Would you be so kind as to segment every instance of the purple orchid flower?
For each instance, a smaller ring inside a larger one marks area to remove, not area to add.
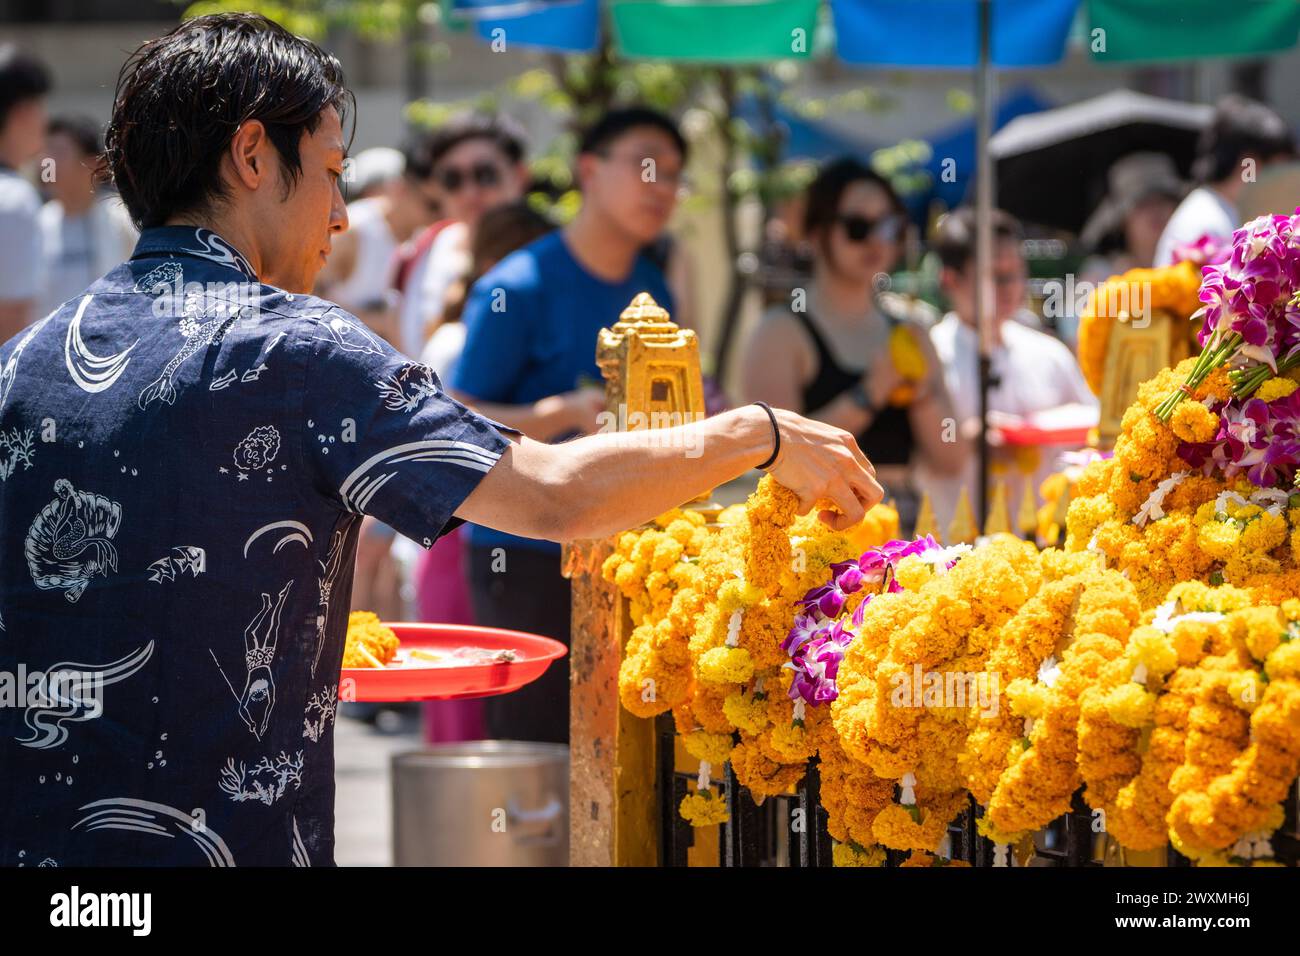
[[[825,624],[811,615],[797,615],[794,620],[794,625],[780,645],[782,650],[788,655],[793,656],[799,652],[803,645],[825,629]]]

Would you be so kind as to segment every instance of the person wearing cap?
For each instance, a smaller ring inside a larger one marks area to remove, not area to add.
[[[405,155],[401,150],[390,147],[383,146],[369,148],[357,153],[347,180],[347,194],[351,203],[382,194],[390,183],[402,176],[406,164]]]
[[[1113,164],[1108,173],[1108,192],[1089,218],[1080,234],[1080,244],[1086,253],[1105,257],[1109,275],[1135,268],[1149,268],[1155,260],[1157,244],[1170,218],[1187,191],[1187,186],[1180,178],[1171,158],[1166,153],[1138,152],[1124,157]]]
[[[1295,141],[1291,130],[1279,115],[1263,104],[1233,93],[1218,102],[1211,124],[1204,130],[1192,172],[1199,185],[1188,194],[1171,217],[1157,245],[1154,265],[1162,266],[1174,263],[1176,249],[1207,237],[1225,240],[1242,224],[1238,204],[1245,183],[1255,181],[1260,171],[1269,165],[1295,158]]]
[[[1114,163],[1108,173],[1108,192],[1089,217],[1080,233],[1079,244],[1085,257],[1076,274],[1081,289],[1090,289],[1116,275],[1135,268],[1150,268],[1154,261],[1158,241],[1172,214],[1187,191],[1187,186],[1180,178],[1170,157],[1161,153],[1140,152],[1127,155]],[[1063,302],[1062,314],[1055,316],[1055,331],[1072,349],[1077,342],[1079,312],[1084,303],[1082,294]]]

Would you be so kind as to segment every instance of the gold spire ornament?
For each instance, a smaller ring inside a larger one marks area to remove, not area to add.
[[[984,534],[988,536],[1003,533],[1013,533],[1010,522],[1007,495],[1007,486],[1005,481],[998,481],[993,496],[992,504],[985,523]]]
[[[919,506],[914,529],[914,537],[932,536],[942,544],[942,541],[931,500],[927,492],[923,492]]]
[[[1017,525],[1021,531],[1021,536],[1030,541],[1036,540],[1038,520],[1036,499],[1031,481],[1027,480],[1023,484],[1023,491],[1017,517]]]
[[[963,485],[953,519],[948,528],[947,540],[949,544],[965,543],[973,544],[978,535],[978,530],[975,520],[967,488]]]

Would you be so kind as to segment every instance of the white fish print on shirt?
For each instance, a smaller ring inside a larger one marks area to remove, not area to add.
[[[171,554],[151,563],[148,568],[150,582],[174,581],[178,576],[182,576],[187,572],[196,577],[206,570],[206,550],[196,546],[179,546],[173,548]]]
[[[27,534],[24,551],[33,581],[42,589],[66,589],[65,598],[75,604],[95,576],[117,571],[117,552],[111,540],[119,530],[122,514],[120,504],[100,495],[75,490],[67,479],[60,478],[53,484],[57,497],[36,516]]]
[[[363,327],[336,314],[329,314],[312,320],[316,330],[315,339],[331,343],[345,351],[382,356],[387,354],[376,337]]]
[[[204,303],[199,296],[187,295],[185,301],[185,317],[181,320],[179,328],[186,341],[180,350],[164,367],[161,375],[142,390],[138,400],[139,409],[144,410],[156,399],[174,405],[177,395],[173,379],[181,365],[199,351],[222,341],[231,327],[249,312],[246,307],[220,299]]]

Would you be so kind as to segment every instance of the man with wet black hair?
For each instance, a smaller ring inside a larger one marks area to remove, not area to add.
[[[352,102],[336,58],[260,16],[229,14],[195,18],[135,51],[120,77],[107,141],[111,172],[142,233],[133,256],[0,350],[0,674],[27,674],[22,699],[0,711],[0,865],[46,858],[62,866],[96,864],[323,865],[333,863],[333,732],[356,546],[362,515],[373,515],[426,547],[463,518],[516,534],[555,540],[604,536],[632,527],[755,466],[764,465],[809,508],[827,498],[842,512],[822,519],[845,528],[882,496],[869,465],[847,433],[753,405],[671,432],[631,437],[598,435],[553,448],[484,418],[447,396],[433,370],[394,350],[341,308],[308,294],[347,213],[339,186],[345,163],[344,118]]]

